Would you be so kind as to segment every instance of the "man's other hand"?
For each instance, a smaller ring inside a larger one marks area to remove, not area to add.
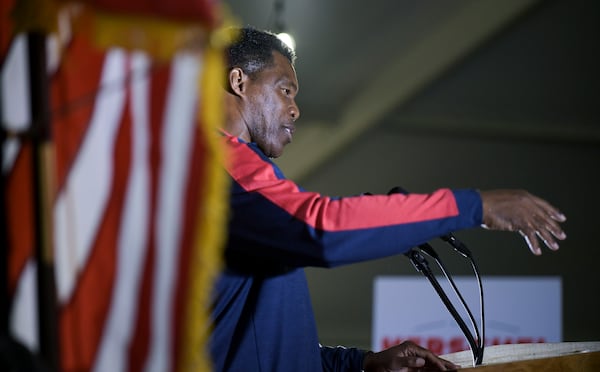
[[[365,354],[363,365],[365,372],[402,372],[426,370],[438,371],[444,371],[455,370],[460,367],[446,360],[440,358],[430,351],[410,341],[406,341],[377,353],[372,352]]]

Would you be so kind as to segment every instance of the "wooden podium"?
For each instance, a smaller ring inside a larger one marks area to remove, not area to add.
[[[473,367],[471,350],[442,355],[441,357],[461,366],[460,370],[478,372],[518,371],[522,372],[531,371],[600,371],[600,342],[563,342],[557,343],[515,344],[490,346],[485,348],[483,361],[482,365]]]

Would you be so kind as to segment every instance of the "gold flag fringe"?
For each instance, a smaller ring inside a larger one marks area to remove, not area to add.
[[[195,245],[192,255],[190,293],[185,318],[186,329],[183,342],[184,348],[181,355],[180,364],[182,371],[208,371],[212,370],[207,348],[211,321],[209,304],[213,284],[222,267],[222,252],[225,240],[227,226],[229,185],[223,165],[228,157],[218,139],[218,129],[222,127],[224,118],[222,78],[224,72],[223,53],[223,45],[217,38],[213,38],[204,51],[204,68],[199,81],[202,96],[199,112],[198,126],[207,146],[205,174],[203,176],[205,192],[198,209],[198,226],[195,231]]]

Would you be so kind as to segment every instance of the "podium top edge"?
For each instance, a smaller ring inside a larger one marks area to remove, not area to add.
[[[600,341],[593,341],[591,342],[572,342],[538,343],[510,344],[487,346],[484,351],[483,365],[502,363],[521,360],[537,359],[583,353],[600,351]],[[441,355],[440,357],[462,366],[472,365],[473,362],[471,350]]]

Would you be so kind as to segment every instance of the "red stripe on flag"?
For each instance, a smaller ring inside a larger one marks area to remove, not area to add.
[[[14,27],[12,19],[10,15],[11,12],[15,3],[15,0],[0,0],[0,66],[2,65],[9,49],[9,47],[13,39],[13,27]]]
[[[32,163],[32,152],[31,143],[27,142],[22,144],[20,151],[10,174],[7,180],[6,191],[6,198],[8,222],[8,230],[9,248],[8,253],[9,279],[8,283],[11,296],[13,295],[18,281],[28,259],[33,256],[33,249],[35,241],[33,213],[33,186]]]
[[[150,224],[147,255],[144,264],[140,294],[137,300],[138,306],[137,319],[131,344],[129,350],[129,371],[139,371],[143,369],[148,353],[151,334],[152,302],[153,286],[155,277],[154,272],[156,252],[156,211],[158,196],[158,184],[160,167],[163,150],[168,151],[168,149],[162,149],[161,143],[163,127],[163,121],[166,98],[170,77],[170,65],[153,66],[150,86],[150,182],[151,203],[149,220]]]
[[[90,370],[98,349],[109,307],[115,278],[115,270],[117,242],[121,225],[121,218],[131,164],[131,117],[129,113],[129,98],[125,105],[124,115],[117,135],[113,157],[114,175],[111,191],[106,210],[89,258],[84,269],[79,276],[75,290],[70,302],[63,307],[60,316],[60,325],[62,364],[63,371],[71,371]]]
[[[60,67],[53,77],[51,89],[54,135],[56,154],[57,188],[59,193],[65,183],[66,177],[77,156],[90,122],[96,97],[100,89],[110,89],[110,87],[100,87],[100,80],[104,61],[105,53],[95,49],[85,37],[76,37],[72,41]]]

